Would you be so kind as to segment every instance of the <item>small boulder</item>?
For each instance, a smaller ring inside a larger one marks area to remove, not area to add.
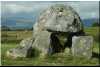
[[[16,58],[19,57],[27,57],[28,56],[31,51],[32,53],[32,45],[33,39],[31,38],[27,38],[21,41],[19,46],[15,48],[11,49],[7,51],[7,56],[10,57]]]
[[[72,52],[73,56],[81,56],[79,57],[83,56],[81,57],[91,58],[92,57],[92,53],[93,41],[93,37],[91,36],[76,36],[72,37]]]

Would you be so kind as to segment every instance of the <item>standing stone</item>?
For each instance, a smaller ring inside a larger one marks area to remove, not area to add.
[[[91,58],[92,54],[92,52],[93,40],[92,36],[75,36],[73,37],[72,38],[72,52],[73,56],[78,56],[82,57],[83,56],[84,57]]]
[[[51,33],[47,31],[41,31],[41,33],[37,34],[37,36],[32,46],[33,48],[37,49],[43,53],[41,54],[47,54],[48,53],[48,49],[50,45],[50,39]]]

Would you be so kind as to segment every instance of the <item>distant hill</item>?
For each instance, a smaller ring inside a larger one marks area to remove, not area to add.
[[[1,30],[4,31],[9,31],[11,29],[9,27],[5,26],[1,26]]]
[[[1,20],[1,25],[3,26],[2,29],[9,29],[13,30],[22,29],[32,29],[33,25],[36,21],[36,18],[29,18],[31,19],[27,18],[23,18],[13,17],[6,18],[2,17]],[[83,19],[82,21],[85,27],[93,26],[92,25],[93,23],[99,19],[95,19],[93,18],[91,19]]]
[[[24,29],[32,29],[34,22],[34,20],[32,19],[27,19],[13,18],[3,18],[2,17],[1,22],[2,29],[8,27],[6,28],[10,28],[10,30]]]
[[[83,20],[82,20],[85,27],[88,27],[93,26],[91,25],[95,22],[99,22],[99,19],[85,19]]]

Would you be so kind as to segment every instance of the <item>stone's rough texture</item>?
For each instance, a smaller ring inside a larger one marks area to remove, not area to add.
[[[92,36],[74,36],[72,39],[72,52],[73,56],[83,56],[89,58],[91,58],[92,54],[92,52],[93,40]]]
[[[20,46],[17,47],[9,50],[8,52],[7,50],[7,56],[11,56],[15,58],[20,57],[27,57],[31,51],[32,47],[32,40],[33,42],[32,38],[28,38],[26,39],[21,41]]]
[[[48,53],[48,49],[50,45],[50,39],[51,33],[47,31],[41,31],[41,33],[38,33],[35,40],[34,41],[33,45],[31,46],[34,48],[36,48],[45,54],[46,53]]]
[[[26,47],[27,48],[31,47],[33,42],[32,43],[33,39],[34,38],[26,38],[26,39],[21,41],[19,45],[22,47]]]
[[[83,26],[78,14],[77,15],[76,11],[72,10],[74,9],[69,6],[61,5],[55,5],[53,6],[52,6],[43,12],[40,16],[38,22],[37,20],[38,24],[37,22],[34,27],[35,31],[37,29],[42,29],[43,30],[44,29],[53,31],[68,32],[77,32],[83,29]]]

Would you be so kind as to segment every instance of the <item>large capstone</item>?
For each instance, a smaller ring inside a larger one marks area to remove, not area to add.
[[[77,32],[81,30],[83,30],[83,25],[79,16],[75,10],[69,6],[62,5],[60,4],[61,5],[58,4],[53,6],[52,6],[47,9],[42,13],[41,13],[38,21],[36,22],[39,22],[35,24],[38,26],[38,30],[39,29],[43,29],[53,31],[68,32]],[[37,29],[37,28],[36,28],[33,29]],[[34,27],[36,27],[35,25]]]
[[[72,39],[72,52],[73,56],[77,56],[82,57],[91,58],[92,57],[92,53],[93,41],[93,37],[91,36],[74,36]]]

